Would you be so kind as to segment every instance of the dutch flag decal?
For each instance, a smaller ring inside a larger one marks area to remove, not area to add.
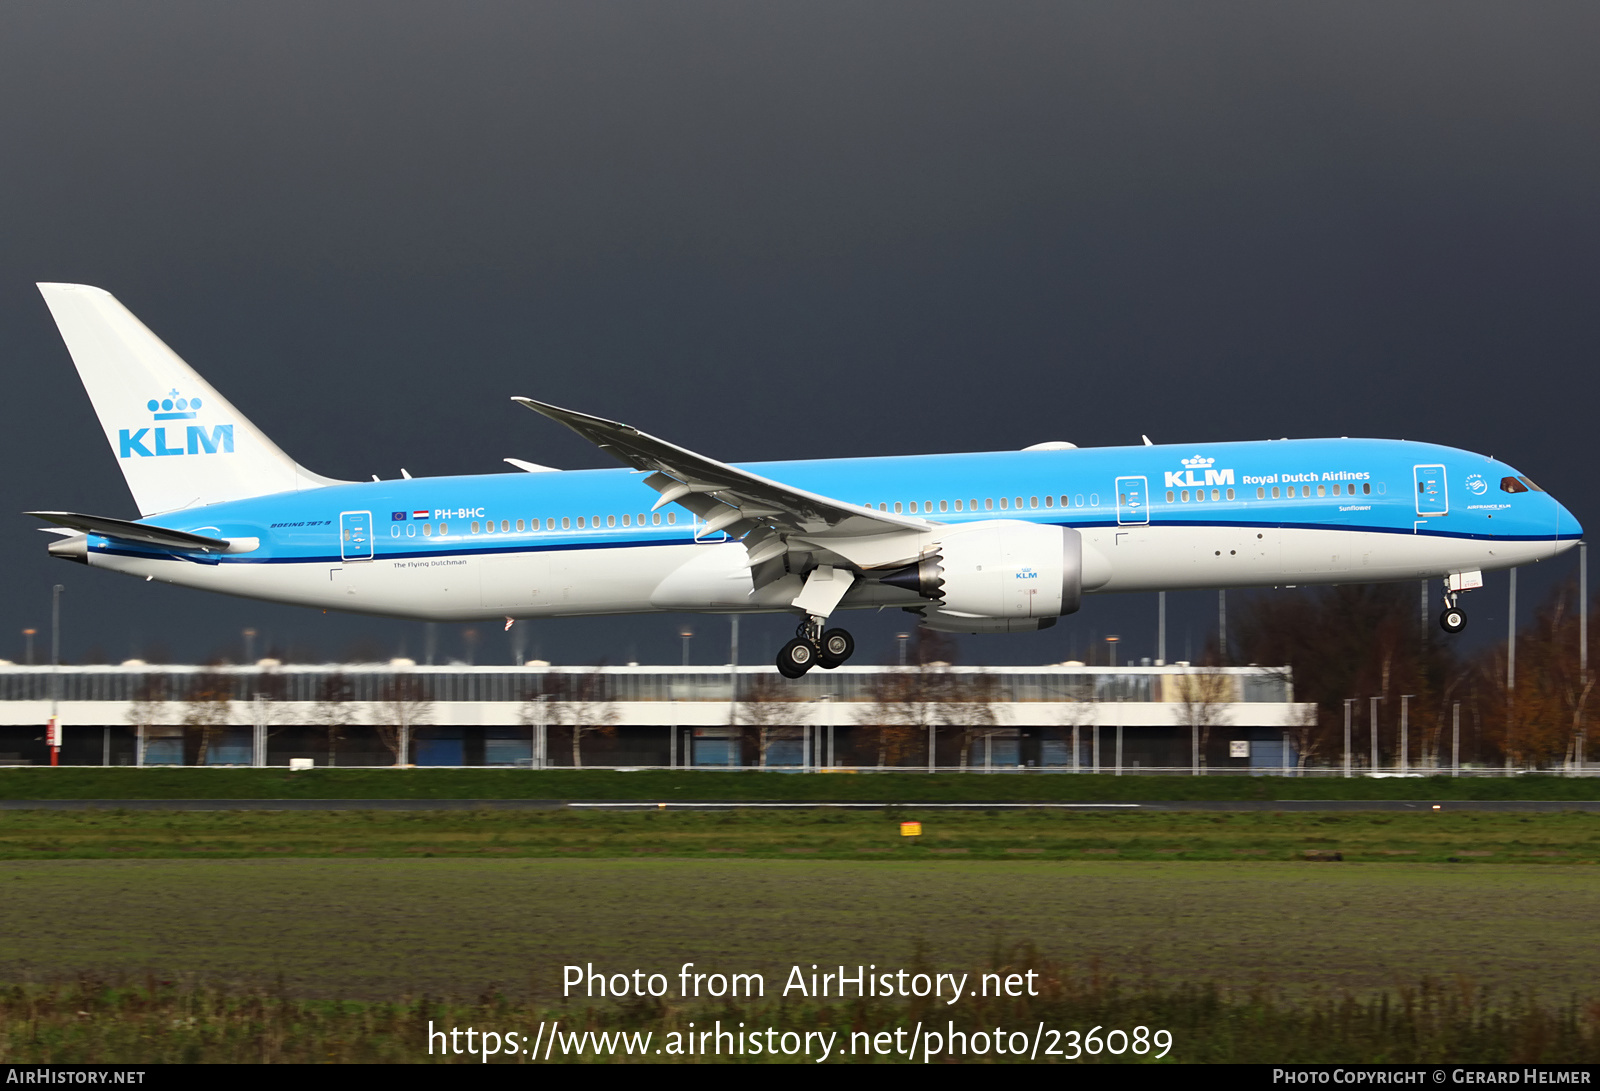
[[[426,509],[413,510],[412,517],[416,519],[426,519],[429,515],[429,511]]]

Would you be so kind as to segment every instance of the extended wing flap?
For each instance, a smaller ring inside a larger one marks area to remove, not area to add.
[[[226,539],[220,539],[178,530],[108,517],[62,512],[27,512],[26,514],[55,525],[90,534],[174,550],[190,552],[220,553],[229,552],[233,543]]]

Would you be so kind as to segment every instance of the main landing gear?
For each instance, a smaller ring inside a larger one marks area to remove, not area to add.
[[[847,661],[854,652],[854,638],[842,627],[823,631],[824,618],[811,616],[797,628],[797,637],[785,644],[778,654],[776,664],[780,673],[789,678],[800,678],[815,665],[831,670]]]

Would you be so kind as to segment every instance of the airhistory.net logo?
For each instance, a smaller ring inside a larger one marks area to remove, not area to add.
[[[168,445],[168,425],[148,426],[136,430],[120,429],[118,437],[118,458],[234,453],[234,433],[232,424],[217,424],[208,429],[205,425],[184,425],[182,441],[173,446]],[[148,399],[146,406],[155,421],[193,420],[203,406],[202,398],[186,398],[174,387],[165,397]],[[178,427],[173,427],[173,440],[178,442]]]

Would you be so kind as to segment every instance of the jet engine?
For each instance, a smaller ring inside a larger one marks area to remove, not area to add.
[[[1014,621],[1059,617],[1079,610],[1083,588],[1083,547],[1080,532],[1071,528],[1006,520],[994,520],[948,528],[919,563],[877,577],[881,583],[913,591],[929,600],[941,621],[959,625],[962,618]]]

